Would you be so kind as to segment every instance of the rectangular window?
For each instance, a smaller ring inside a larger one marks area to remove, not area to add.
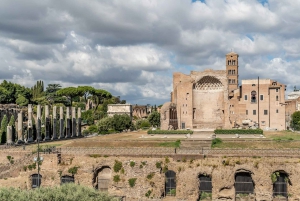
[[[195,119],[195,116],[196,108],[193,108],[193,119]]]
[[[232,71],[230,69],[229,71],[228,69],[228,73],[230,76]]]
[[[277,97],[276,95],[276,101],[280,100],[279,99],[278,95]]]
[[[246,115],[248,115],[248,110],[246,110]]]
[[[231,84],[231,79],[228,79],[228,83]]]
[[[276,92],[280,91],[278,90],[280,89],[276,89]]]
[[[247,95],[246,96],[245,94],[244,99],[247,100]]]
[[[279,111],[280,110],[276,109],[276,113],[279,113]]]
[[[232,83],[235,84],[235,79],[232,79]]]
[[[232,70],[232,74],[235,75],[235,70]]]
[[[253,110],[253,115],[256,115],[256,110]]]
[[[260,95],[260,100],[262,101],[264,99],[263,95]]]
[[[268,115],[268,110],[264,110],[264,115]]]

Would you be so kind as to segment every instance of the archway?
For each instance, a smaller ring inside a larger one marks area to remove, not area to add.
[[[176,173],[174,171],[170,170],[168,170],[165,174],[165,195],[174,196],[176,195]]]
[[[32,174],[31,177],[31,184],[32,188],[35,188],[40,187],[41,183],[42,175],[38,174]]]
[[[235,192],[236,198],[242,195],[243,196],[249,196],[249,195],[254,193],[254,183],[252,179],[251,174],[250,172],[239,172],[235,174]]]
[[[276,197],[283,197],[287,198],[288,196],[287,188],[288,184],[289,182],[290,184],[289,178],[287,173],[283,171],[274,171],[276,172],[272,173],[271,177],[273,184],[273,196]]]
[[[212,178],[209,176],[204,174],[200,174],[198,178],[199,180],[199,200],[204,200],[204,199],[206,200],[210,199],[211,201],[212,197]]]
[[[61,177],[61,184],[68,183],[74,183],[75,181],[74,176],[66,175],[65,175]]]
[[[108,191],[109,186],[111,181],[111,172],[112,172],[110,167],[106,166],[102,166],[100,169],[99,168],[97,172],[96,183],[95,188],[99,190],[100,191]]]

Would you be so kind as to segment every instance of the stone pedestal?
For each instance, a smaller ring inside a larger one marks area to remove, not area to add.
[[[76,129],[76,108],[74,107],[72,107],[72,136],[70,137],[76,137],[77,134]]]
[[[70,133],[71,125],[70,113],[70,109],[68,106],[66,109],[66,138],[70,138],[71,137]]]
[[[77,125],[78,129],[78,133],[77,136],[80,137],[82,137],[81,130],[81,108],[78,108],[77,115],[78,119],[78,123],[77,121],[78,127]]]
[[[32,106],[30,103],[28,106],[28,126],[27,133],[28,131],[27,136],[27,142],[33,142],[33,131],[32,116]]]
[[[63,108],[61,105],[60,110],[60,126],[59,133],[60,131],[59,136],[60,139],[65,137],[64,134],[64,117],[63,119],[64,115],[63,112]]]
[[[12,137],[12,126],[7,126],[6,138],[7,140],[6,144],[10,145],[13,144]]]
[[[56,112],[57,107],[55,106],[53,106],[53,131],[52,140],[58,139],[57,138],[57,133],[56,129],[57,125]]]
[[[49,106],[47,105],[45,105],[45,137],[44,139],[45,141],[50,140],[50,123],[49,110]]]

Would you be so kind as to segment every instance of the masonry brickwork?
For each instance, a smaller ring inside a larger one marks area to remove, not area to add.
[[[171,102],[165,103],[161,110],[161,125],[163,130],[173,128],[199,130],[212,130],[218,128],[241,128],[258,127],[263,129],[267,129],[271,128],[279,130],[283,130],[287,128],[285,116],[286,116],[285,107],[285,85],[276,81],[269,79],[260,79],[258,78],[241,81],[241,85],[239,87],[239,77],[238,54],[231,52],[226,55],[226,70],[206,70],[199,72],[193,71],[188,75],[178,72],[173,73],[173,90],[171,94]],[[171,111],[176,110],[176,116],[171,116]],[[176,120],[177,124],[170,127]]]

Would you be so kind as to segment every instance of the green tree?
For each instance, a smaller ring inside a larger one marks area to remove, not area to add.
[[[12,141],[14,142],[16,138],[15,125],[15,119],[14,115],[12,115],[8,124],[10,126],[12,126]]]
[[[29,100],[23,96],[24,95],[19,94],[17,99],[16,100],[16,104],[22,106],[27,106],[29,104]]]
[[[297,111],[292,114],[291,127],[295,130],[300,130],[300,111]]]
[[[127,130],[131,127],[132,123],[130,117],[128,115],[124,114],[122,115],[115,115],[113,116],[112,127],[115,129],[113,130],[120,131]]]
[[[160,126],[160,113],[159,113],[156,111],[155,111],[151,113],[148,118],[149,121],[152,126],[158,126],[156,127]]]
[[[93,100],[96,104],[95,111],[96,111],[99,105],[104,103],[104,100],[112,98],[111,92],[110,94],[108,91],[101,89],[96,89],[94,92],[94,94],[92,98]]]
[[[38,98],[41,98],[44,94],[44,85],[43,81],[39,80],[41,81],[37,81],[37,83],[31,88],[33,97],[34,100]]]
[[[57,96],[56,92],[61,89],[61,85],[59,84],[48,84],[47,88],[46,86],[46,90],[45,92],[46,98],[51,104],[58,103],[62,103],[66,101],[66,99],[65,98],[61,99],[61,97]]]
[[[78,88],[77,88],[79,96],[83,96],[85,101],[86,102],[87,102],[87,98],[90,96],[91,96],[95,93],[95,89],[93,87],[89,86],[78,86]]]
[[[72,106],[73,99],[81,94],[79,93],[77,88],[73,87],[66,87],[68,88],[64,88],[57,91],[57,95],[62,96],[63,96],[67,97],[69,101],[71,106]]]
[[[112,128],[113,122],[113,118],[111,117],[104,117],[106,118],[102,118],[97,124],[98,129],[100,132],[103,131],[107,131]]]
[[[1,128],[0,132],[1,134],[1,138],[0,136],[1,143],[5,143],[6,141],[6,133],[8,124],[8,120],[6,115],[5,114],[1,122]]]

